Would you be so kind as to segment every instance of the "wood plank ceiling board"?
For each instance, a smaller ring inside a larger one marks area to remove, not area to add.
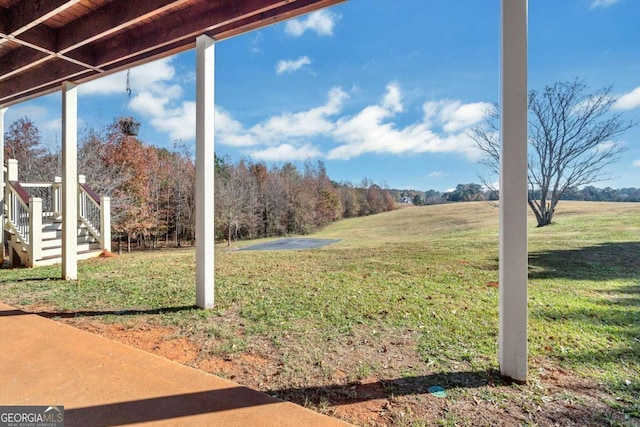
[[[148,0],[141,1],[119,0],[0,0],[0,108],[59,90],[63,81],[85,82],[124,69],[193,48],[197,35],[206,34],[221,40],[345,1],[339,0]]]

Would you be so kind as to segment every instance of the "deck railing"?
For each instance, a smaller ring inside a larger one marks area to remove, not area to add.
[[[78,211],[79,219],[89,231],[100,243],[102,249],[110,250],[110,244],[111,240],[110,233],[110,199],[107,197],[100,197],[87,185],[84,175],[79,175],[78,192],[79,200]]]
[[[38,197],[32,197],[19,181],[17,181],[17,162],[9,159],[7,167],[7,178],[5,186],[6,220],[5,222],[6,226],[13,235],[12,239],[21,244],[31,263],[40,258],[42,249],[42,241],[40,234],[42,227],[42,199]],[[18,254],[24,256],[23,252]]]
[[[61,178],[55,176],[55,181],[52,183],[47,182],[21,183],[22,187],[26,190],[30,197],[39,197],[42,201],[42,219],[53,221],[61,219],[62,211],[61,213],[62,187]]]
[[[17,253],[26,264],[33,265],[35,261],[41,258],[42,252],[42,227],[43,221],[58,221],[63,217],[62,190],[61,178],[55,177],[54,182],[22,183],[18,181],[18,164],[16,160],[10,159],[4,169],[5,177],[4,201],[5,207],[5,229],[11,233],[13,243],[19,244],[24,249]],[[78,221],[82,223],[88,231],[100,244],[101,249],[111,250],[110,215],[110,199],[106,197],[99,197],[86,182],[84,175],[79,175],[78,180]],[[27,253],[29,260],[22,259]]]

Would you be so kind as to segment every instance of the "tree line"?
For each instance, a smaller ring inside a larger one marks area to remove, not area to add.
[[[111,214],[112,234],[117,241],[119,251],[122,242],[129,248],[133,240],[141,247],[154,248],[161,242],[174,246],[192,245],[196,239],[195,230],[195,163],[185,145],[177,144],[170,150],[147,144],[134,136],[124,134],[117,121],[101,129],[85,128],[80,133],[78,141],[78,173],[85,175],[87,182],[98,194],[111,197]],[[394,209],[395,201],[389,191],[365,179],[358,187],[348,183],[336,183],[328,177],[323,163],[306,163],[301,171],[292,163],[271,166],[246,160],[233,163],[230,159],[215,157],[215,219],[217,240],[230,240],[311,233],[338,219],[374,214]],[[18,160],[19,180],[25,182],[52,182],[54,177],[61,175],[61,147],[45,142],[40,131],[30,119],[24,117],[10,124],[5,133],[5,161],[10,158]]]
[[[268,166],[264,163],[243,160],[234,165],[228,158],[216,157],[215,168],[215,196],[216,234],[218,239],[225,239],[229,244],[232,240],[311,233],[339,219],[375,214],[395,209],[395,201],[390,192],[365,178],[359,187],[346,182],[338,183],[331,180],[327,175],[324,163],[320,161],[316,163],[307,162],[301,171],[292,163]]]
[[[475,183],[459,184],[452,191],[442,192],[435,190],[420,191],[412,190],[390,190],[398,202],[410,203],[417,206],[438,204],[452,202],[479,201],[495,201],[499,199],[499,191],[494,189],[487,189],[484,185]],[[617,189],[609,187],[599,188],[592,186],[586,186],[582,188],[568,187],[559,200],[587,201],[624,202],[640,202],[640,188],[633,187]],[[540,198],[539,190],[531,190],[529,198]]]

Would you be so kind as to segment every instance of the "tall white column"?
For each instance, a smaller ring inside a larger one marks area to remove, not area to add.
[[[212,308],[214,304],[214,282],[215,278],[214,255],[214,111],[215,40],[207,35],[200,35],[196,41],[196,169],[196,305],[202,308]]]
[[[501,140],[499,286],[499,355],[500,371],[503,376],[518,382],[527,382],[527,277],[528,271],[527,228],[527,0],[501,0]]]
[[[0,108],[0,160],[4,166],[4,138],[5,114],[8,108]],[[0,204],[0,266],[3,263],[5,254],[4,249],[4,206]],[[4,171],[0,175],[0,200],[4,200],[5,191],[4,186]]]
[[[67,280],[77,280],[77,231],[78,209],[77,158],[77,86],[70,82],[64,82],[62,88],[62,210],[62,279]]]

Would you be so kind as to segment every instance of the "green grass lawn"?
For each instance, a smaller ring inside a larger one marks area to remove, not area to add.
[[[78,283],[59,281],[60,267],[0,271],[0,300],[30,310],[76,312],[79,318],[130,324],[140,321],[174,328],[200,346],[201,358],[259,354],[270,362],[262,373],[264,381],[252,385],[325,412],[334,400],[332,387],[372,377],[389,386],[384,394],[407,404],[402,416],[395,412],[391,423],[420,425],[424,417],[416,401],[407,403],[399,395],[420,395],[418,381],[437,381],[449,388],[449,402],[471,402],[517,412],[544,426],[535,409],[562,399],[545,383],[550,371],[561,370],[594,386],[617,416],[605,413],[594,415],[593,423],[637,423],[640,413],[640,204],[561,202],[554,226],[537,228],[531,217],[529,232],[529,330],[530,380],[528,386],[483,387],[502,383],[497,375],[498,289],[489,284],[498,281],[498,209],[482,202],[410,208],[364,218],[340,221],[311,237],[342,239],[337,243],[317,250],[262,252],[227,251],[223,245],[216,250],[216,306],[211,312],[194,309],[195,254],[193,250],[164,250],[132,253],[116,258],[80,262]],[[440,424],[475,424],[473,417],[448,407],[438,413]],[[577,395],[571,398],[574,406],[591,406]],[[325,395],[315,400],[311,394],[324,386]],[[336,369],[345,375],[337,381]],[[302,400],[295,391],[307,393]]]

